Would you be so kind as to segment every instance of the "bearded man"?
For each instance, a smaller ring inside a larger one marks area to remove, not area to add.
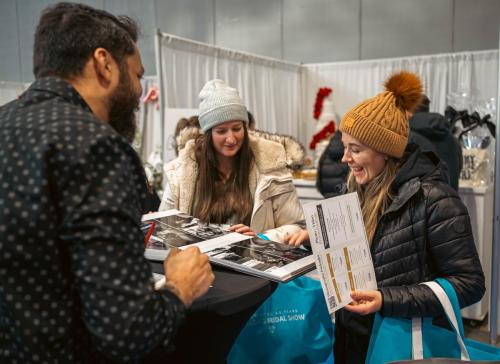
[[[164,262],[168,289],[154,292],[149,264],[144,258],[143,236],[140,227],[141,212],[147,190],[144,172],[139,158],[130,145],[135,133],[134,113],[142,90],[140,80],[144,72],[137,44],[138,27],[130,18],[120,17],[81,4],[59,3],[44,10],[36,30],[34,46],[34,72],[36,80],[20,98],[0,108],[0,281],[0,362],[19,363],[44,362],[63,363],[136,362],[154,350],[169,347],[188,306],[208,289],[214,278],[207,257],[194,248],[173,255]]]

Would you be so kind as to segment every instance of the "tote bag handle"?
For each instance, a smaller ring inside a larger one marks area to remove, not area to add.
[[[434,293],[440,302],[456,335],[458,345],[459,345],[461,353],[461,359],[469,362],[470,358],[463,339],[463,327],[460,320],[460,324],[458,320],[461,319],[460,311],[456,305],[453,305],[448,296],[448,294],[455,294],[455,291],[447,293],[439,283],[435,282],[425,282],[421,284],[427,285]],[[422,318],[412,318],[412,338],[413,358],[414,360],[423,359],[422,325]],[[449,282],[443,279],[438,279],[438,281],[445,285],[448,291],[454,289]]]

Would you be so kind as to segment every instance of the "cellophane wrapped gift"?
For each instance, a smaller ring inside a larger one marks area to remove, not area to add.
[[[486,125],[481,125],[463,134],[461,139],[463,146],[463,167],[460,176],[460,186],[469,187],[486,186],[492,183],[494,158],[494,145],[495,141]]]

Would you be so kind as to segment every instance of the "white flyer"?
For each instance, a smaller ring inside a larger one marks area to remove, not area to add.
[[[324,295],[326,300],[329,312],[332,313],[351,302],[350,292],[356,290],[376,290],[377,286],[375,274],[368,241],[366,235],[359,200],[356,193],[347,194],[320,201],[304,204],[304,210],[308,231],[317,269],[320,276]]]

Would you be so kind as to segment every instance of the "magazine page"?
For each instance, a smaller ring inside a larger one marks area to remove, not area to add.
[[[202,223],[199,219],[193,217],[175,210],[168,210],[163,213],[156,213],[144,216],[154,217],[149,219],[143,218],[143,224],[150,224],[154,222],[155,226],[152,235],[162,241],[166,242],[170,246],[181,248],[185,246],[205,241],[223,236],[232,233],[228,230],[228,226]]]
[[[222,246],[216,247],[206,252],[214,262],[223,265],[278,281],[285,282],[293,278],[314,268],[314,258],[311,251],[302,248],[298,248],[276,242],[265,240],[257,237],[251,238],[247,238],[246,240],[235,242]]]
[[[366,235],[359,200],[355,192],[304,205],[304,213],[316,264],[320,277],[329,312],[332,313],[351,302],[350,292],[356,290],[373,290],[377,289],[376,279],[368,241]]]
[[[235,233],[228,230],[228,226],[215,224],[209,224],[203,223],[198,219],[177,210],[168,210],[155,213],[144,215],[142,219],[142,228],[146,237],[149,230],[152,229],[152,233],[146,244],[145,257],[152,260],[164,260],[168,254],[169,248],[173,246],[183,250],[188,246],[193,245],[198,246],[203,253],[211,249],[212,245],[219,246],[222,244],[248,239],[245,235]]]
[[[301,274],[314,269],[314,258],[311,251],[255,237],[251,237],[229,231],[227,225],[201,223],[198,219],[175,210],[169,210],[156,213],[145,215],[142,220],[144,234],[146,241],[145,258],[152,260],[164,260],[172,246],[182,249],[192,246],[198,246],[200,250],[208,255],[213,263],[228,267],[238,271],[281,282],[287,281]]]

